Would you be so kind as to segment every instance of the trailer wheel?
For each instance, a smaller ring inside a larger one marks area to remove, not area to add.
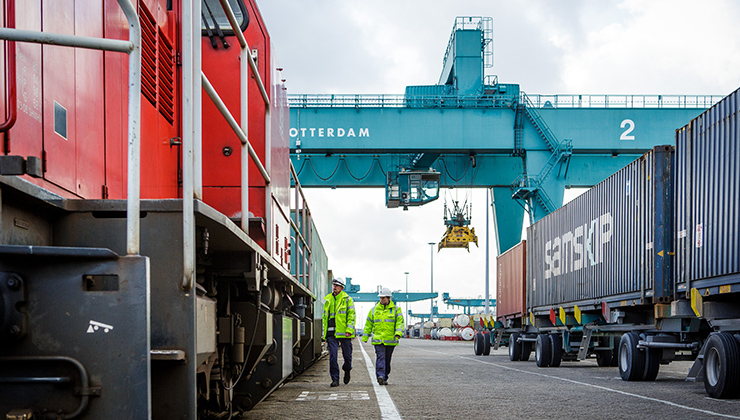
[[[596,356],[597,365],[600,367],[607,367],[611,365],[612,359],[612,350],[600,350],[595,352]]]
[[[712,397],[721,399],[737,397],[740,393],[740,346],[733,336],[728,333],[711,334],[707,342],[707,350],[705,354],[704,365],[704,381],[707,394]]]
[[[489,333],[483,333],[483,350],[482,354],[486,356],[490,355],[491,345],[491,334]]]
[[[552,356],[550,362],[550,367],[559,367],[561,364],[563,353],[562,341],[562,337],[558,334],[550,334],[549,337],[551,349],[551,354]]]
[[[656,349],[647,348],[644,353],[645,359],[645,367],[644,372],[641,379],[644,381],[654,381],[657,377],[659,370],[662,352],[660,349]]]
[[[519,333],[512,333],[509,338],[509,357],[511,361],[517,361],[521,360],[522,349],[522,345],[517,341],[520,335]]]
[[[522,342],[521,345],[522,348],[521,353],[521,361],[528,361],[530,357],[530,355],[532,351],[532,343],[530,342]]]
[[[621,378],[626,381],[634,381],[642,379],[645,369],[645,355],[637,347],[639,340],[638,334],[634,332],[628,332],[623,335],[620,341],[619,354],[619,370]]]
[[[481,332],[477,332],[474,337],[474,353],[477,357],[483,353],[483,335]]]
[[[549,367],[552,357],[551,343],[549,338],[547,334],[538,334],[535,346],[535,360],[538,367]]]

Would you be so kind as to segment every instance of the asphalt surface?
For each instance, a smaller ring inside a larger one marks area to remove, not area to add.
[[[559,368],[540,368],[535,365],[533,353],[528,362],[510,362],[506,347],[495,351],[489,356],[474,356],[472,342],[436,341],[403,338],[393,355],[392,372],[387,386],[378,386],[374,376],[374,351],[371,345],[354,340],[352,381],[334,388],[329,388],[328,358],[322,359],[300,376],[285,384],[242,418],[249,419],[478,419],[490,418],[505,419],[539,418],[576,419],[628,419],[639,418],[662,419],[740,419],[740,400],[714,400],[706,395],[703,383],[684,381],[692,362],[675,362],[661,367],[657,380],[652,382],[623,382],[616,367],[606,368],[598,367],[594,359],[578,362],[563,362]],[[360,343],[371,362],[371,378]]]

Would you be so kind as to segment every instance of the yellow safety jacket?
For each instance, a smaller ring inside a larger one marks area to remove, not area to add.
[[[355,322],[356,316],[353,300],[346,292],[342,291],[335,297],[332,293],[326,296],[325,299],[322,321],[323,329],[323,339],[327,339],[327,332],[333,332],[335,337],[342,338],[351,338],[355,337]],[[347,332],[351,333],[350,337],[345,336]]]
[[[375,345],[397,346],[399,342],[398,337],[402,336],[405,325],[403,315],[400,308],[396,307],[395,303],[391,300],[388,305],[383,305],[379,303],[369,312],[364,329],[363,341],[367,342],[369,335],[373,335],[371,343]]]

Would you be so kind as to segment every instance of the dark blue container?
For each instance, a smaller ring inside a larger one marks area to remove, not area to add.
[[[678,291],[689,295],[691,288],[702,289],[703,296],[740,291],[740,88],[722,100],[676,132],[676,251],[676,281]]]
[[[596,309],[603,302],[620,306],[650,304],[656,302],[670,302],[675,294],[672,278],[673,238],[673,146],[658,146],[583,194],[531,226],[527,233],[527,307],[537,314],[555,307],[570,307],[577,305],[582,309]]]

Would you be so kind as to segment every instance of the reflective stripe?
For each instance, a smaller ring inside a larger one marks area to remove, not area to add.
[[[337,312],[339,313],[337,314],[346,314],[347,312],[348,311],[341,310]]]
[[[330,312],[329,315],[329,317],[335,317],[336,313]]]
[[[384,322],[396,323],[395,322],[397,321],[394,319],[385,319]]]
[[[393,344],[397,344],[398,342],[398,340],[383,340],[384,343]]]
[[[348,306],[347,305],[347,309],[351,309],[354,310],[355,308],[353,304]]]
[[[382,320],[380,319],[375,319],[372,321],[377,323],[378,322],[382,322]]]
[[[335,327],[328,327],[327,330],[330,331],[335,331]]]
[[[354,325],[347,325],[347,329],[352,330],[354,330]],[[351,332],[350,330],[349,332]]]

